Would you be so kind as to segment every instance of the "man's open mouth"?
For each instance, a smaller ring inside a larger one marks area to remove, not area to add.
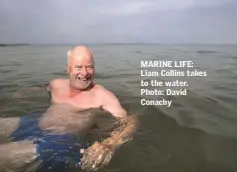
[[[89,79],[89,77],[77,77],[78,80],[83,81],[88,81]]]

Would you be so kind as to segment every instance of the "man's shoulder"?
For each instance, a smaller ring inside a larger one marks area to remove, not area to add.
[[[96,97],[98,97],[100,101],[101,105],[101,107],[105,110],[109,112],[116,117],[123,117],[127,116],[127,112],[126,111],[121,105],[119,100],[115,94],[111,91],[100,85],[96,85],[95,87],[96,91]]]
[[[102,96],[105,97],[103,96],[108,97],[109,96],[110,97],[114,97],[115,96],[113,92],[105,88],[104,86],[96,84],[94,87],[94,91],[98,96]]]
[[[64,79],[58,78],[60,79],[54,79],[50,81],[49,85],[52,87],[58,87],[67,85],[69,81],[69,79]]]
[[[58,79],[54,79],[50,81],[50,84],[54,85],[55,84],[63,84],[68,83],[69,79],[65,79],[57,78]]]
[[[99,93],[103,92],[101,93],[105,92],[104,93],[110,90],[107,90],[104,86],[97,84],[95,84],[94,87],[94,91]]]

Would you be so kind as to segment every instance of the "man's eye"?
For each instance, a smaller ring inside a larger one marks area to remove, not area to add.
[[[89,69],[93,69],[93,66],[88,66],[85,68]]]

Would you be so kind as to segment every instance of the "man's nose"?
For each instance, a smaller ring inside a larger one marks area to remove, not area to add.
[[[86,75],[88,74],[87,68],[86,67],[82,67],[81,72],[81,74]]]

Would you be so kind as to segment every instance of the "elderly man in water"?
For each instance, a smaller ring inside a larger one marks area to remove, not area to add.
[[[116,150],[127,141],[131,140],[137,127],[138,121],[134,115],[129,115],[125,109],[121,105],[119,101],[114,94],[103,87],[94,83],[93,80],[95,73],[93,54],[86,46],[77,46],[68,52],[68,58],[67,71],[69,75],[69,79],[56,79],[51,81],[45,88],[51,95],[51,104],[44,114],[29,115],[18,118],[2,118],[0,121],[0,138],[2,142],[0,146],[0,171],[19,171],[20,169],[50,171],[56,171],[72,168],[90,170],[96,170],[108,164]],[[125,122],[121,126],[118,132],[112,134],[107,138],[102,141],[89,144],[83,139],[84,137],[96,123],[95,117],[99,114],[93,113],[93,109],[100,109],[108,112],[121,121]],[[10,138],[10,143],[5,140]]]

